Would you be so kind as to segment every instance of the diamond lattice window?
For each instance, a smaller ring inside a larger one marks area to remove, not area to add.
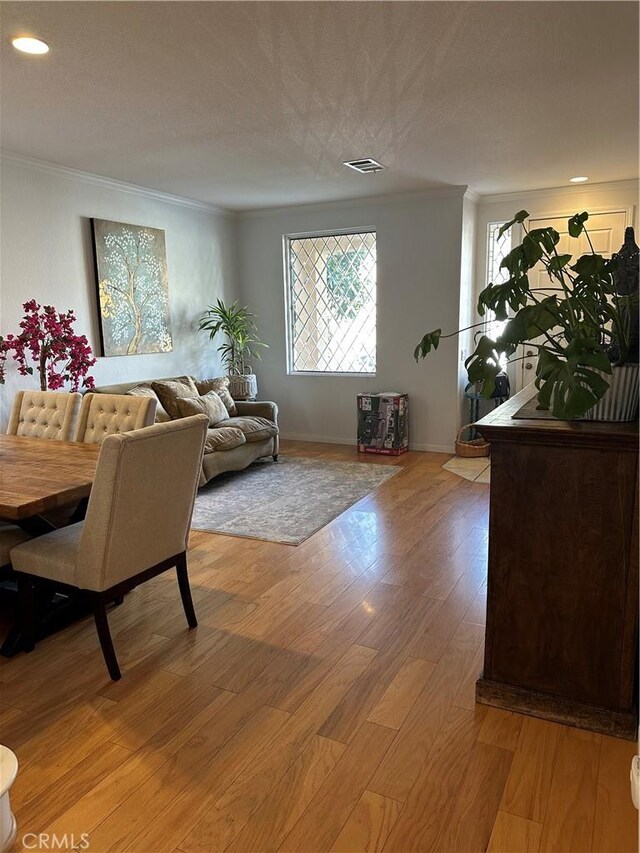
[[[512,240],[511,229],[499,237],[499,232],[504,222],[492,222],[488,224],[487,237],[487,258],[486,283],[501,284],[508,280],[508,273],[506,269],[500,267],[501,261],[512,248]],[[493,311],[488,311],[486,315],[485,332],[490,338],[494,339],[500,335],[506,325],[506,321],[498,321]],[[500,361],[501,367],[505,370],[507,363],[506,354],[502,353]]]
[[[376,232],[369,232],[287,237],[289,362],[290,372],[373,374],[376,369]]]

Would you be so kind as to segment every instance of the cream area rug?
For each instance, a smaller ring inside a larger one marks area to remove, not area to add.
[[[464,458],[455,456],[441,467],[465,479],[480,483],[490,483],[490,457]]]
[[[302,542],[398,472],[402,467],[368,463],[335,462],[307,458],[280,456],[279,461],[259,460],[243,471],[220,475],[198,491],[192,523],[194,529],[296,545]]]

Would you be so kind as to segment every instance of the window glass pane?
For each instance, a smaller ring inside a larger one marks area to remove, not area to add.
[[[376,373],[376,232],[292,237],[287,238],[290,368],[295,372],[345,373]]]
[[[508,280],[509,275],[507,270],[500,267],[501,262],[511,249],[512,245],[511,228],[499,238],[498,233],[504,223],[497,222],[488,224],[487,251],[487,260],[486,283],[501,284]],[[493,341],[500,334],[506,325],[506,321],[498,321],[492,311],[487,312],[486,333]],[[501,360],[501,367],[506,370],[506,357],[503,353]]]

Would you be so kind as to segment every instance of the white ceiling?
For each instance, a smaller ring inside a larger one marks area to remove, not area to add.
[[[482,194],[565,185],[570,176],[586,173],[594,182],[634,178],[638,173],[638,5],[634,2],[6,2],[2,2],[2,147],[9,151],[237,210],[408,191],[442,185],[467,184]],[[7,40],[17,34],[36,34],[52,45],[47,57],[18,55]],[[341,165],[342,160],[369,156],[382,161],[389,170],[375,175],[359,175]]]

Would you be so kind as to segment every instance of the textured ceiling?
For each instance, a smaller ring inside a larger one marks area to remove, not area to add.
[[[632,178],[638,174],[638,5],[633,2],[41,2],[2,2],[2,145],[6,150],[234,209],[241,209],[392,193],[450,184],[467,184],[482,194],[564,185],[573,174],[588,174],[593,182]],[[8,38],[27,32],[48,40],[52,52],[43,58],[20,55],[8,45]],[[389,166],[385,173],[361,176],[340,165],[343,159],[370,156]]]

